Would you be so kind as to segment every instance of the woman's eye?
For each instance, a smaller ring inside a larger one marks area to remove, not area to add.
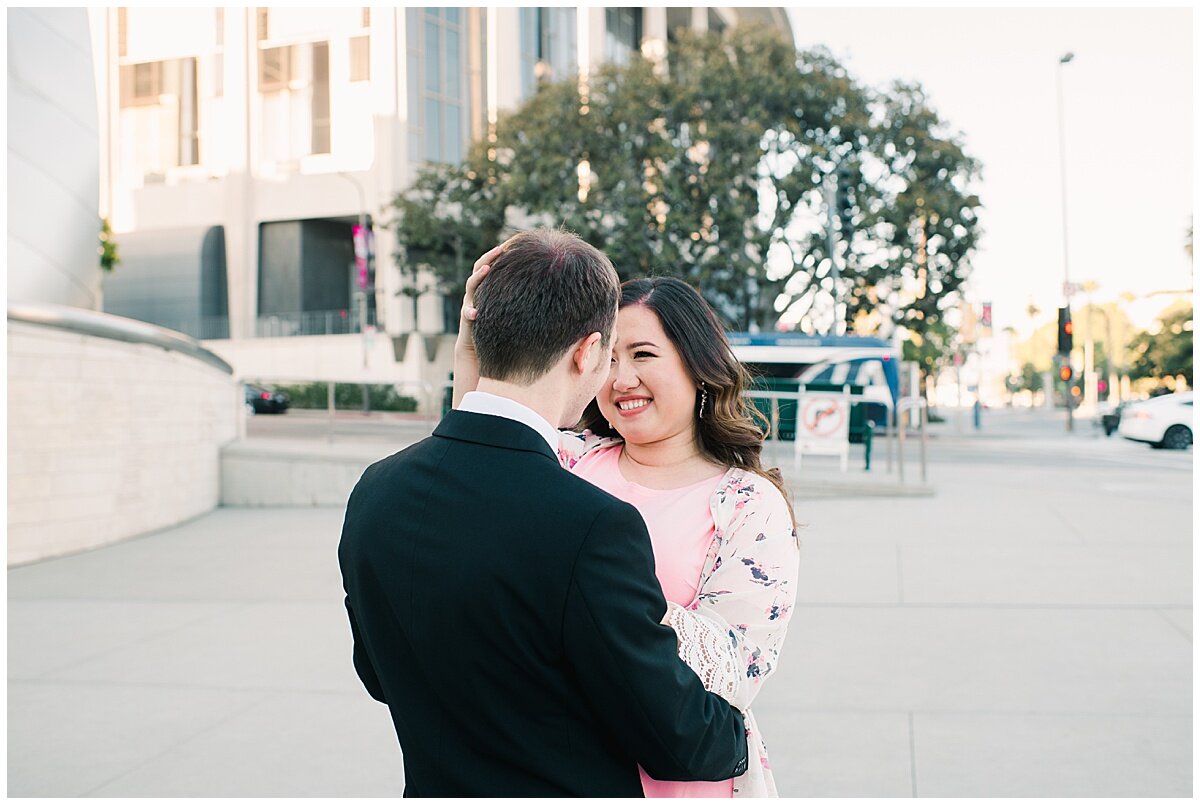
[[[651,357],[655,357],[653,354],[646,351],[639,351],[634,353],[634,358]]]

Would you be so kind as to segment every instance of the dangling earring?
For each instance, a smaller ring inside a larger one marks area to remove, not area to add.
[[[702,392],[699,413],[699,418],[703,418],[704,409],[707,399],[707,391],[706,387],[702,382]]]

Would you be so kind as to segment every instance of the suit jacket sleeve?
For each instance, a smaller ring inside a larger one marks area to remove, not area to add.
[[[654,573],[653,553],[644,523],[633,507],[615,501],[596,518],[580,549],[568,593],[563,624],[566,655],[598,717],[652,778],[685,781],[722,781],[744,773],[747,761],[746,732],[741,714],[718,696],[705,691],[699,679],[676,655],[677,644],[674,631],[660,623],[667,606]]]
[[[350,622],[353,640],[353,664],[358,675],[369,694],[375,699],[386,704],[387,702],[381,683],[370,659],[364,647],[357,621],[348,596],[347,595],[345,603]]]

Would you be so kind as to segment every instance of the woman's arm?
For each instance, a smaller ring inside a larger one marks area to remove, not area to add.
[[[745,504],[735,512],[717,554],[713,570],[700,589],[696,602],[687,608],[670,606],[666,618],[679,637],[679,654],[711,689],[742,710],[749,706],[764,679],[774,672],[794,603],[799,563],[799,552],[791,517],[785,500],[767,479],[748,474],[731,493],[745,498]]]
[[[491,269],[491,262],[503,252],[504,243],[487,252],[475,262],[471,276],[467,280],[460,314],[459,331],[455,346],[453,373],[453,407],[457,408],[465,394],[476,389],[479,379],[478,365],[473,338],[473,325],[477,310],[474,306],[474,293],[479,284]]]

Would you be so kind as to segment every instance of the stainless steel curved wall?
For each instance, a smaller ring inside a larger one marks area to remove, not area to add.
[[[88,14],[85,8],[12,8],[7,11],[8,79],[8,300],[18,302],[50,302],[92,309],[100,308],[100,271],[98,262],[99,130],[95,77]]]

